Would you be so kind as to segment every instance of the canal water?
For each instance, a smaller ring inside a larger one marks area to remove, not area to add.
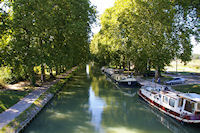
[[[195,127],[182,124],[152,108],[142,100],[141,100],[136,93],[138,88],[131,89],[125,88],[117,89],[105,76],[100,73],[100,69],[96,67],[88,66],[87,65],[86,69],[79,70],[60,92],[56,95],[53,99],[32,122],[30,125],[25,128],[24,132],[27,133],[167,133],[171,132],[178,133],[197,133],[200,129],[199,127]]]

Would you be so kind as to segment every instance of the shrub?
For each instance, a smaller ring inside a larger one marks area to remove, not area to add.
[[[11,68],[7,67],[0,67],[0,84],[2,84],[2,85],[6,83],[7,83],[13,79],[13,77],[12,73]]]

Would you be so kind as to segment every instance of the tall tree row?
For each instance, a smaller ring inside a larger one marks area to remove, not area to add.
[[[2,47],[0,45],[0,52],[4,54],[4,59],[7,65],[11,66],[15,74],[19,76],[24,76],[32,81],[33,85],[35,82],[35,67],[40,66],[41,70],[41,80],[44,81],[45,79],[45,69],[49,70],[52,77],[52,71],[55,70],[57,74],[68,68],[81,63],[86,62],[89,55],[89,43],[90,25],[95,19],[95,14],[94,7],[90,5],[89,0],[81,0],[77,1],[71,0],[31,0],[27,1],[21,0],[17,0],[13,1],[4,1],[5,3],[9,3],[10,8],[9,29],[2,30],[0,31],[10,30],[10,39],[7,45],[6,53],[1,49]],[[1,16],[5,16],[7,12],[2,9],[3,15],[1,12]],[[1,31],[1,36],[6,36]],[[5,18],[0,20],[4,22]],[[1,22],[1,29],[3,26]]]
[[[186,1],[158,0],[117,0],[112,8],[106,10],[104,14],[101,17],[101,28],[100,32],[95,35],[90,47],[91,47],[91,52],[94,56],[94,59],[98,61],[104,65],[110,63],[113,65],[130,67],[130,61],[134,65],[135,73],[141,73],[149,69],[153,68],[157,71],[156,78],[157,78],[161,70],[163,70],[166,65],[169,65],[172,60],[176,58],[180,59],[184,62],[190,61],[191,57],[192,45],[190,40],[191,36],[195,36],[196,40],[200,39],[199,30],[199,8],[196,4],[200,5],[198,1],[190,2]]]

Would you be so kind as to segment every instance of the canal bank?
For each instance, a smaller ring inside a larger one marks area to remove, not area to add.
[[[79,68],[78,67],[74,67],[74,68],[59,76],[58,79],[56,79],[48,84],[41,87],[35,91],[34,91],[24,98],[19,102],[4,112],[0,114],[0,133],[4,133],[4,132],[8,133],[12,133],[19,132],[35,118],[35,117],[43,108],[54,96],[66,83],[72,76],[74,72],[75,71]]]
[[[134,88],[131,90],[124,88],[117,89],[104,75],[102,75],[99,69],[91,66],[89,69],[89,73],[88,75],[84,69],[80,71],[69,81],[67,85],[63,86],[62,90],[58,92],[47,105],[30,124],[26,129],[25,127],[24,133],[56,133],[77,133],[81,132],[86,133],[134,133],[162,133],[179,132],[184,133],[189,132],[198,133],[199,129],[194,127],[189,126],[185,126],[172,119],[157,111],[152,108],[146,104],[136,95],[127,95],[136,93],[139,88]]]

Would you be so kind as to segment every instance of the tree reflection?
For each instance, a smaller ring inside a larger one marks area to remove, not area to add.
[[[106,105],[105,101],[101,98],[95,95],[94,91],[93,91],[92,87],[90,87],[89,92],[89,110],[91,113],[91,123],[95,126],[95,130],[98,132],[102,133],[104,132],[101,126],[102,114],[104,110],[104,108]]]

